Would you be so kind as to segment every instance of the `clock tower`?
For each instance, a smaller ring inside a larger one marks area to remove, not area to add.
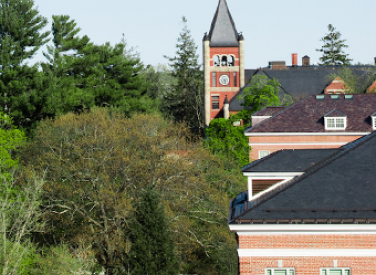
[[[224,102],[231,99],[244,85],[244,40],[242,34],[238,33],[228,8],[226,0],[220,0],[210,28],[209,34],[205,34],[203,40],[204,85],[205,101],[205,126],[208,126],[212,119],[224,116],[223,109]]]

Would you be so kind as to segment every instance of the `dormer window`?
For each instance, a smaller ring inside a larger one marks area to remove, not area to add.
[[[372,126],[373,130],[376,130],[376,112],[371,115]]]
[[[337,110],[333,110],[325,115],[324,114],[325,126],[325,130],[345,130],[347,125],[347,117],[341,112]]]

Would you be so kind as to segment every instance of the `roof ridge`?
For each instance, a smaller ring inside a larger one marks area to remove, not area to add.
[[[356,148],[370,140],[376,137],[376,130],[370,134],[362,137],[339,148],[339,149],[343,149],[325,158],[316,164],[307,169],[303,175],[297,176],[272,190],[262,195],[258,198],[252,201],[247,200],[247,210],[231,220],[233,220],[259,206],[263,203],[282,192],[296,184],[302,180],[315,173],[330,163],[345,155]]]

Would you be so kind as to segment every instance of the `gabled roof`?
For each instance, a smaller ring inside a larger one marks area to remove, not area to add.
[[[303,149],[297,150],[291,149],[287,149],[277,151],[261,159],[254,161],[241,169],[243,173],[250,172],[302,172],[326,158],[342,149],[336,149]]]
[[[376,111],[376,94],[356,94],[350,99],[345,99],[345,95],[336,95],[337,100],[333,99],[331,95],[320,95],[322,99],[316,99],[315,95],[306,98],[288,107],[282,111],[254,126],[246,130],[244,134],[249,135],[255,133],[324,133],[329,131],[325,129],[324,122],[324,115],[328,114],[331,110],[336,110],[336,114],[343,114],[347,116],[347,126],[345,130],[340,130],[337,132],[360,133],[368,133],[373,131],[370,116]],[[335,133],[335,130],[330,130],[331,133]]]
[[[270,106],[263,109],[252,114],[252,117],[257,116],[272,116],[282,111],[287,107],[284,106]]]
[[[290,95],[296,102],[308,96],[323,93],[325,88],[332,83],[333,79],[330,75],[338,75],[343,68],[339,66],[294,66],[292,67],[286,67],[286,69],[279,70],[275,70],[268,68],[261,68],[257,70],[246,70],[245,75],[246,83],[249,83],[253,75],[260,74],[265,75],[270,78],[275,78],[281,83],[281,89],[280,93]],[[349,66],[348,68],[355,74],[366,81],[368,77],[370,66]],[[233,98],[230,103],[230,111],[237,111],[243,109],[241,106],[242,102],[239,102],[238,96],[244,91],[241,89],[237,96]]]
[[[338,152],[309,167],[303,175],[297,177],[264,194],[251,202],[247,200],[247,192],[242,196],[237,196],[238,200],[232,200],[230,208],[229,223],[233,224],[240,223],[356,223],[376,223],[376,171],[375,167],[376,145],[376,132],[343,146]]]
[[[226,0],[219,0],[219,3],[211,25],[211,27],[208,38],[210,42],[210,46],[239,46],[239,36],[237,31],[233,20],[228,8]]]

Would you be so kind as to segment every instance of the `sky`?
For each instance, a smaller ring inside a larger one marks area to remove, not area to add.
[[[374,64],[374,57],[376,57],[376,19],[374,13],[376,6],[376,0],[238,0],[226,0],[238,32],[242,32],[245,40],[245,69],[251,69],[268,66],[269,61],[286,61],[286,65],[291,65],[291,53],[298,53],[298,64],[301,65],[301,58],[305,55],[311,56],[311,64],[319,62],[320,53],[314,50],[320,48],[323,44],[320,40],[327,32],[327,24],[333,24],[340,33],[348,46],[345,50],[354,63]],[[106,0],[33,0],[41,16],[48,18],[49,24],[46,30],[51,30],[52,15],[69,15],[81,29],[80,36],[86,35],[96,44],[101,44],[109,42],[113,45],[121,41],[123,33],[129,47],[134,47],[139,54],[142,62],[146,65],[168,64],[168,60],[164,56],[175,57],[177,39],[182,29],[182,15],[188,19],[188,27],[196,44],[200,62],[202,63],[202,40],[204,33],[209,31],[212,20],[218,4],[218,0]],[[44,60],[42,50],[33,58],[35,62]]]

